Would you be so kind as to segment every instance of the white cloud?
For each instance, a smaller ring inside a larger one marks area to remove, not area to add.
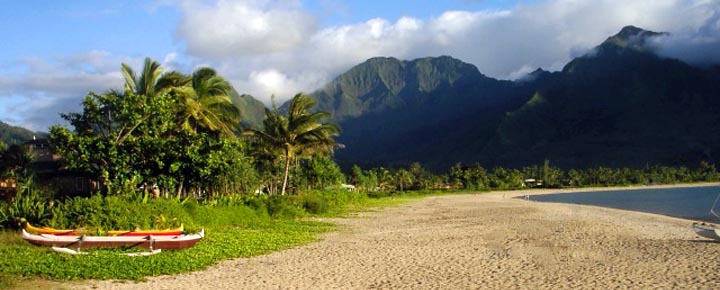
[[[559,70],[571,59],[587,52],[626,25],[633,25],[649,30],[670,32],[673,36],[656,41],[661,54],[695,63],[710,61],[720,63],[720,0],[603,0],[589,1],[567,0],[541,0],[500,10],[466,11],[445,11],[432,18],[422,19],[407,15],[396,20],[376,18],[356,23],[319,27],[319,18],[304,8],[300,0],[185,0],[181,2],[168,1],[163,5],[177,5],[181,14],[175,36],[187,50],[180,53],[168,52],[162,65],[168,70],[176,69],[187,73],[201,65],[211,66],[228,79],[240,93],[249,93],[268,104],[271,95],[276,95],[279,104],[299,92],[311,92],[353,66],[374,56],[388,56],[404,59],[432,56],[449,55],[477,66],[482,73],[497,78],[514,79],[539,67],[549,70]],[[98,51],[59,57],[51,60],[24,59],[12,64],[0,64],[0,102],[12,100],[16,105],[0,107],[0,116],[6,120],[22,120],[18,124],[40,129],[52,123],[47,116],[57,116],[56,112],[78,111],[81,98],[90,90],[102,91],[120,86],[119,65],[123,61],[138,69],[142,64],[142,59]],[[31,104],[33,108],[17,113],[22,104]]]
[[[185,1],[182,5],[183,15],[182,20],[178,28],[178,34],[187,40],[188,50],[192,54],[210,58],[220,58],[232,56],[236,54],[262,54],[290,49],[302,44],[311,34],[315,28],[315,18],[303,11],[298,3],[286,1],[238,1],[221,0],[208,4],[195,1]]]
[[[137,58],[131,58],[118,56],[102,51],[91,51],[86,53],[60,56],[52,59],[26,58],[17,61],[13,66],[19,68],[11,73],[0,73],[0,120],[25,127],[34,130],[47,130],[50,125],[61,123],[60,113],[79,112],[83,98],[90,92],[102,93],[110,89],[122,89],[122,76],[120,70],[120,63],[127,63],[139,71],[144,60]],[[163,63],[164,68],[169,66]],[[170,56],[167,60],[173,60]]]
[[[714,64],[720,64],[720,2],[715,1],[699,4],[698,6],[705,9],[696,9],[688,11],[692,20],[706,20],[693,30],[691,26],[688,31],[672,34],[655,39],[655,43],[658,47],[658,53],[666,57],[676,58],[692,64],[703,66]]]
[[[589,50],[626,25],[635,25],[649,30],[666,31],[681,35],[695,35],[720,10],[716,0],[600,0],[596,1],[550,0],[515,6],[505,10],[465,11],[447,11],[434,18],[420,20],[409,15],[392,22],[386,19],[377,18],[358,23],[320,28],[314,26],[317,21],[296,2],[281,8],[283,1],[247,1],[233,2],[221,0],[208,5],[186,2],[181,7],[186,11],[178,32],[179,39],[187,43],[188,53],[202,59],[211,59],[220,72],[228,76],[240,92],[249,93],[269,104],[270,95],[275,94],[281,102],[300,91],[310,91],[362,61],[375,56],[389,56],[405,59],[429,56],[449,55],[476,65],[482,73],[497,78],[514,79],[539,67],[551,70],[558,70],[571,59]],[[702,39],[692,36],[692,48],[710,53],[717,42],[702,46]],[[677,49],[684,51],[693,50],[676,45]],[[677,43],[687,44],[684,38],[678,38]],[[312,88],[306,81],[313,81],[317,85]]]

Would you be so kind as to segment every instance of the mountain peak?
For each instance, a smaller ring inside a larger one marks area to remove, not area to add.
[[[669,33],[661,32],[660,33],[647,30],[630,25],[624,27],[616,34],[608,38],[601,46],[608,46],[633,49],[641,51],[647,50],[646,42],[649,38],[666,35]]]
[[[537,69],[530,73],[518,79],[518,81],[522,82],[525,81],[535,81],[535,80],[543,78],[551,74],[550,72],[545,70],[541,68],[537,68]]]
[[[624,27],[620,30],[621,31],[612,37],[614,37],[622,39],[628,39],[631,37],[639,35],[649,31],[639,28],[635,26],[630,25]]]

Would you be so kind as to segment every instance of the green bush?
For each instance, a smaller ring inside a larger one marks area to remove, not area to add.
[[[64,200],[52,208],[52,217],[46,224],[58,228],[83,228],[93,231],[101,232],[114,229],[130,229],[139,228],[144,229],[177,227],[182,223],[186,226],[193,226],[192,219],[177,200],[164,199],[150,200],[145,203],[139,203],[127,197],[119,196],[113,196],[103,197],[98,194],[88,198],[78,197]]]
[[[317,214],[326,213],[328,210],[328,204],[326,200],[322,196],[315,194],[305,194],[300,196],[299,200],[306,212],[313,214]]]
[[[257,197],[249,197],[245,199],[244,204],[258,213],[258,215],[267,216],[269,216],[268,210],[266,204],[261,198]]]
[[[206,206],[195,206],[191,209],[187,207],[185,208],[196,226],[203,227],[238,226],[245,227],[251,227],[255,224],[261,223],[268,220],[267,216],[258,215],[256,211],[246,206],[243,205],[239,206],[216,206],[212,207]]]
[[[291,202],[290,198],[283,196],[271,196],[263,198],[264,203],[265,202],[268,214],[272,217],[279,218],[291,218],[296,217],[302,215],[301,209],[295,204]]]
[[[49,220],[53,209],[53,204],[46,199],[37,194],[24,194],[16,196],[11,202],[0,202],[0,227],[16,229],[20,227],[24,221],[27,221],[34,224],[44,224]]]

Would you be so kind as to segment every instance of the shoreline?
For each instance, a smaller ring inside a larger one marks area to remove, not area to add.
[[[262,256],[223,261],[202,271],[170,276],[150,277],[144,282],[87,281],[65,284],[68,288],[99,289],[411,289],[502,289],[506,288],[555,289],[650,288],[713,289],[720,281],[716,260],[707,257],[720,257],[720,244],[697,237],[686,220],[661,215],[584,205],[532,202],[506,197],[569,191],[548,189],[424,197],[416,201],[376,211],[361,212],[356,217],[325,219],[338,225],[338,231],[324,235],[319,242]],[[671,185],[661,187],[686,187],[686,185]],[[587,187],[572,191],[588,191]],[[613,191],[618,188],[600,188]]]
[[[720,186],[719,182],[707,182],[703,183],[675,184],[653,185],[615,186],[611,187],[596,187],[560,189],[530,189],[514,191],[500,191],[488,192],[488,194],[498,195],[502,194],[502,198],[510,198],[519,199],[524,196],[530,197],[540,195],[550,195],[574,193],[587,193],[611,191],[664,189],[681,188],[688,188],[705,187]],[[539,203],[566,205],[577,205],[601,209],[605,209],[642,214],[666,218],[674,220],[683,221],[691,224],[697,222],[719,224],[719,221],[711,221],[692,219],[650,212],[610,207],[588,204],[568,203],[544,201],[534,201]],[[533,201],[532,199],[524,201]]]
[[[709,187],[712,186],[720,186],[720,182],[705,182],[701,183],[673,184],[647,185],[616,186],[604,187],[591,187],[569,188],[550,188],[546,189],[542,188],[538,189],[525,189],[515,190],[493,191],[486,192],[482,194],[503,194],[512,197],[518,197],[526,195],[530,195],[561,194],[567,193],[590,192],[615,191],[628,190],[656,189],[673,188]]]

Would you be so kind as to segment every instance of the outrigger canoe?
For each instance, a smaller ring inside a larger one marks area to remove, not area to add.
[[[182,234],[184,228],[182,224],[179,227],[171,229],[155,230],[112,230],[108,231],[108,236],[145,236],[149,235],[158,236],[176,236]],[[50,227],[37,227],[33,226],[29,223],[25,223],[25,229],[29,232],[40,235],[44,234],[60,236],[78,236],[82,235],[82,231],[78,230],[55,229]]]
[[[720,240],[720,228],[718,228],[710,224],[702,223],[693,223],[692,225],[693,229],[696,233],[698,235],[702,237],[716,240]]]
[[[79,249],[84,248],[109,247],[127,247],[138,246],[152,249],[182,249],[194,246],[205,235],[203,230],[196,234],[186,235],[166,236],[168,235],[160,236],[151,235],[141,236],[79,236],[43,234],[38,235],[30,233],[23,229],[22,234],[23,239],[34,245],[53,247],[71,247]]]

